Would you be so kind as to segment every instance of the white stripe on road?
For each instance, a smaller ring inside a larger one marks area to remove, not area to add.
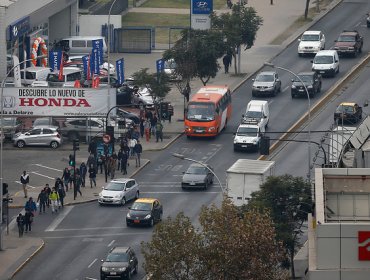
[[[27,188],[37,188],[33,186],[32,186],[28,184],[27,183]],[[18,184],[23,184],[19,181],[13,181]]]
[[[108,247],[112,246],[115,241],[116,240],[112,240],[108,245],[107,247]]]
[[[34,164],[34,165],[48,169],[60,172],[64,171],[62,170],[61,170],[50,167],[39,164]]]
[[[123,227],[101,227],[85,228],[77,228],[73,229],[75,228],[59,229],[55,229],[52,231],[56,232],[71,231],[93,230],[108,229],[120,229],[127,228],[122,226]]]
[[[29,173],[35,174],[39,176],[45,177],[49,179],[55,179],[55,177],[51,177],[46,175],[41,174],[37,172],[31,172]]]
[[[74,207],[75,206],[65,206],[62,212],[61,210],[58,215],[55,219],[49,226],[49,227],[45,229],[45,232],[55,231],[55,230],[58,226],[69,213]]]
[[[191,194],[196,192],[181,191],[177,191],[179,192],[139,192],[142,194]],[[218,194],[222,192],[218,191],[220,192],[213,192],[205,191],[207,192],[202,192],[202,195],[209,194]]]
[[[121,233],[123,232],[118,233],[114,233],[95,235],[77,235],[73,236],[67,235],[59,236],[43,237],[43,239],[63,239],[78,238],[97,237],[103,237],[116,236],[120,236],[139,235],[139,234],[143,235],[143,234],[152,236],[152,231],[147,231],[149,232],[141,231],[143,232],[139,232]]]
[[[95,258],[88,266],[89,269],[97,260],[97,258]]]

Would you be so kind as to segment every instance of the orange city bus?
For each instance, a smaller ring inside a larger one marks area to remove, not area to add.
[[[232,109],[230,89],[226,86],[216,86],[212,85],[203,87],[196,93],[192,95],[187,107],[185,119],[184,123],[185,127],[185,133],[188,137],[192,136],[203,137],[217,136],[227,124],[231,116]]]

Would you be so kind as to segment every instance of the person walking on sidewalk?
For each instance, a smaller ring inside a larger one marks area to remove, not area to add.
[[[67,192],[68,190],[68,186],[71,179],[71,174],[68,168],[69,167],[66,167],[63,172],[62,177],[61,179],[64,180],[64,185],[66,189]]]
[[[121,147],[117,154],[117,171],[121,170],[120,169],[122,156],[123,154],[122,148]]]
[[[20,212],[16,219],[17,224],[18,228],[19,235],[20,239],[23,235],[24,230],[24,226],[25,222],[24,217]]]
[[[25,226],[25,232],[27,233],[28,231],[31,232],[31,225],[33,221],[34,213],[33,215],[32,211],[26,211],[24,218]]]
[[[37,211],[37,207],[35,202],[34,202],[32,197],[31,196],[27,202],[26,201],[25,207],[25,211],[35,212]]]
[[[156,125],[158,121],[157,115],[155,113],[154,115],[150,121],[151,134],[154,136],[156,131]]]
[[[90,182],[91,189],[93,184],[94,182],[94,187],[96,187],[96,171],[94,167],[95,166],[90,166],[89,171],[88,169]]]
[[[140,131],[140,135],[142,139],[144,135],[144,129],[145,131],[144,127],[144,123],[145,121],[143,116],[142,118],[141,116],[139,125]]]
[[[79,193],[81,197],[82,195],[81,190],[80,190],[82,183],[81,177],[79,173],[77,171],[76,174],[75,182],[74,193],[74,200],[75,200],[77,196],[77,193]]]
[[[59,196],[56,190],[54,189],[56,188],[53,188],[49,196],[50,202],[51,200],[52,213],[53,215],[53,213],[58,211],[58,204]]]
[[[150,139],[150,123],[149,119],[146,119],[144,122],[144,130],[147,143]]]
[[[45,213],[45,210],[48,198],[46,193],[44,189],[42,189],[38,196],[37,201],[39,204],[39,214],[41,215],[42,212]]]
[[[60,209],[60,207],[64,208],[64,198],[66,194],[65,190],[64,189],[63,184],[58,183],[58,184],[58,186],[56,182],[56,186],[57,186],[59,187],[56,187],[57,192],[59,197],[59,200],[58,205]],[[60,181],[61,183],[61,181],[58,177],[57,180],[59,179]]]
[[[109,170],[110,178],[113,179],[114,179],[115,175],[115,173],[117,162],[117,156],[113,156],[115,155],[114,153],[110,159],[109,166]]]
[[[137,140],[133,138],[130,138],[128,144],[128,145],[130,149],[130,157],[133,157],[134,155],[134,148],[137,142]]]
[[[227,54],[223,57],[223,61],[225,72],[225,74],[229,73],[229,68],[231,64],[231,56],[228,54]]]
[[[127,174],[127,168],[128,158],[128,154],[126,153],[122,153],[121,161],[120,165],[121,169],[120,168],[121,174],[122,172],[124,176],[125,175]]]
[[[29,184],[29,174],[26,173],[26,171],[23,171],[23,173],[20,178],[20,181],[22,184],[23,189],[24,193],[24,198],[27,198],[27,184]]]
[[[87,168],[85,163],[83,162],[82,162],[79,169],[80,170],[80,174],[82,182],[82,187],[85,187],[86,176],[87,172]]]
[[[136,167],[140,167],[140,161],[142,150],[142,145],[141,145],[139,140],[138,140],[134,148],[134,151],[136,155]]]
[[[163,123],[162,125],[161,121],[158,121],[156,125],[156,142],[160,141],[159,140],[160,138],[162,143],[163,141]]]
[[[103,166],[105,163],[105,156],[100,153],[99,152],[97,161],[97,165],[96,169],[98,173],[100,167],[100,174],[104,173],[103,172]],[[94,167],[95,169],[95,166]]]

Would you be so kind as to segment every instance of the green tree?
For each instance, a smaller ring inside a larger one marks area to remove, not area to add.
[[[284,175],[282,176],[270,176],[261,186],[259,191],[253,193],[250,201],[246,208],[257,208],[264,211],[268,210],[275,225],[278,240],[282,242],[289,257],[289,263],[291,268],[291,272],[293,279],[295,276],[293,259],[297,250],[298,240],[303,222],[307,220],[307,214],[311,212],[313,207],[311,196],[311,185],[301,177],[294,177],[290,175]]]
[[[164,98],[168,93],[169,91],[170,93],[171,88],[169,84],[169,78],[167,74],[163,72],[158,73],[148,73],[148,68],[144,68],[132,74],[132,76],[136,85],[140,87],[146,87],[149,91],[150,93],[153,97],[153,102],[156,98],[160,99]]]
[[[153,237],[151,241],[143,244],[143,250],[145,261],[144,266],[147,272],[152,273],[155,280],[170,279],[235,280],[239,279],[262,280],[276,280],[287,279],[283,271],[278,267],[283,258],[283,254],[280,245],[276,240],[274,227],[271,219],[268,214],[253,210],[246,212],[241,216],[238,210],[229,200],[225,199],[220,207],[212,206],[202,208],[199,219],[200,229],[195,229],[188,218],[181,213],[174,219],[169,218],[155,228]]]
[[[226,47],[227,51],[231,53],[234,59],[234,64],[235,74],[237,74],[237,55],[236,57],[237,51],[241,49],[242,44],[246,50],[252,47],[254,43],[258,29],[263,24],[263,19],[259,16],[257,14],[256,10],[252,7],[246,7],[245,4],[234,4],[231,13],[224,13],[217,15],[214,11],[211,15],[211,20],[212,28],[221,31],[224,37]]]
[[[210,79],[215,77],[220,67],[217,59],[221,58],[225,51],[223,37],[220,32],[213,30],[184,30],[181,35],[182,37],[177,41],[173,47],[165,52],[163,56],[166,60],[173,58],[177,65],[176,74],[182,77],[185,85],[193,78],[198,78],[202,81],[203,85],[206,85]]]

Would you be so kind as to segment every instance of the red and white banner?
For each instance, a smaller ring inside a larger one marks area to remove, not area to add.
[[[36,88],[26,87],[24,88],[4,88],[3,101],[3,114],[6,116],[24,116],[28,115],[37,116],[62,116],[67,117],[90,116],[105,116],[110,108],[108,108],[108,92],[107,88],[103,89],[79,88]],[[116,98],[112,90],[111,93],[110,107],[116,106]]]

